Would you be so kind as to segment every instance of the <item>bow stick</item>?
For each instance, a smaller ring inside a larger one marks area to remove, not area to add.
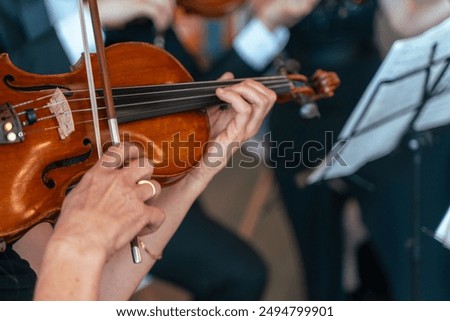
[[[111,141],[113,145],[120,145],[120,138],[113,97],[111,88],[103,38],[98,5],[96,0],[88,0],[89,8],[95,41],[95,45],[100,72],[100,77],[103,89]],[[97,141],[97,148],[100,158],[102,154],[102,148],[98,118],[98,110],[96,102],[95,85],[93,79],[92,65],[90,61],[90,56],[88,46],[86,27],[83,11],[83,0],[78,0],[79,12],[83,35],[84,54],[85,58],[88,77],[88,81],[94,118],[94,128]],[[133,262],[139,264],[142,260],[141,253],[137,237],[130,242]]]

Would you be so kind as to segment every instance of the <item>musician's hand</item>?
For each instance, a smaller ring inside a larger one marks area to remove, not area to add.
[[[155,231],[160,226],[164,219],[164,213],[157,208],[145,204],[148,200],[156,198],[160,191],[160,185],[152,180],[155,191],[150,184],[137,184],[141,179],[150,180],[154,168],[146,161],[137,158],[139,152],[137,147],[123,144],[118,147],[111,147],[96,165],[87,172],[79,183],[68,195],[63,204],[60,216],[56,225],[53,238],[60,239],[73,245],[77,249],[85,247],[93,247],[106,253],[106,259],[128,243],[146,227],[150,227],[151,231]]]
[[[279,26],[291,27],[311,12],[320,0],[251,0],[250,2],[256,17],[260,19],[265,24],[268,29],[272,30]]]
[[[130,0],[126,1],[122,0],[99,0],[98,2],[101,19],[103,26],[109,28],[119,28],[123,26],[127,23],[138,18],[147,18],[152,20],[157,31],[164,31],[171,25],[176,7],[176,0]]]
[[[253,80],[246,80],[238,84],[227,87],[217,89],[216,94],[221,100],[229,105],[228,109],[213,108],[208,110],[208,114],[210,119],[211,133],[208,150],[204,155],[202,163],[192,175],[201,175],[196,178],[203,182],[210,179],[216,173],[225,166],[232,153],[239,149],[240,145],[248,139],[254,136],[258,131],[265,117],[268,113],[276,100],[276,94],[271,90],[264,86],[260,83]],[[220,79],[232,79],[232,73],[227,73]]]

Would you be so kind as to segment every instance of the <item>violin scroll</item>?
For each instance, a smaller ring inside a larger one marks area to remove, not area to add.
[[[320,99],[333,97],[335,91],[340,85],[340,80],[338,76],[335,72],[330,72],[319,69],[308,79],[305,75],[299,74],[290,74],[286,76],[292,83],[291,93],[291,97],[282,97],[278,102],[285,102],[293,98],[302,104],[306,103],[310,103]]]
[[[330,72],[319,69],[309,78],[304,75],[299,73],[301,66],[297,60],[293,59],[287,59],[284,57],[280,56],[275,59],[274,64],[275,67],[278,71],[278,73],[286,77],[291,83],[290,95],[283,94],[279,96],[278,102],[284,103],[293,99],[303,105],[307,103],[312,103],[319,99],[333,97],[335,91],[340,85],[340,80],[338,76],[335,72]]]
[[[315,92],[316,96],[315,100],[322,98],[329,98],[334,96],[334,92],[340,85],[340,80],[338,76],[335,72],[329,72],[319,69],[318,69],[311,78],[310,82]]]
[[[320,99],[333,97],[335,91],[340,85],[340,80],[338,76],[335,72],[329,72],[319,69],[308,79],[305,75],[297,74],[287,75],[287,78],[292,82],[291,95],[290,99],[293,99],[301,105],[299,112],[302,118],[311,119],[320,116],[319,110],[315,101]],[[282,103],[288,101],[287,97],[283,97]]]

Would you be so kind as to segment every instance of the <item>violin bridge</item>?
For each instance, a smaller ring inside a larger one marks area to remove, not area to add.
[[[75,128],[72,113],[68,102],[65,96],[61,90],[58,87],[50,99],[48,106],[50,110],[55,116],[59,126],[58,127],[59,134],[61,139],[67,138],[71,133],[75,131]]]

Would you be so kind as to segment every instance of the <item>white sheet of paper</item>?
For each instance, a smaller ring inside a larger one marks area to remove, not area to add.
[[[414,130],[421,131],[445,125],[450,122],[450,18],[419,36],[412,38],[396,41],[352,113],[339,136],[339,140],[320,167],[309,176],[309,183],[314,183],[324,179],[328,179],[345,176],[352,174],[368,162],[389,154],[396,148],[406,132],[410,129],[411,123]],[[415,115],[422,104],[422,110],[418,117],[414,120]]]
[[[435,233],[435,238],[440,242],[447,248],[450,249],[450,206],[448,210],[448,211],[439,225]]]

